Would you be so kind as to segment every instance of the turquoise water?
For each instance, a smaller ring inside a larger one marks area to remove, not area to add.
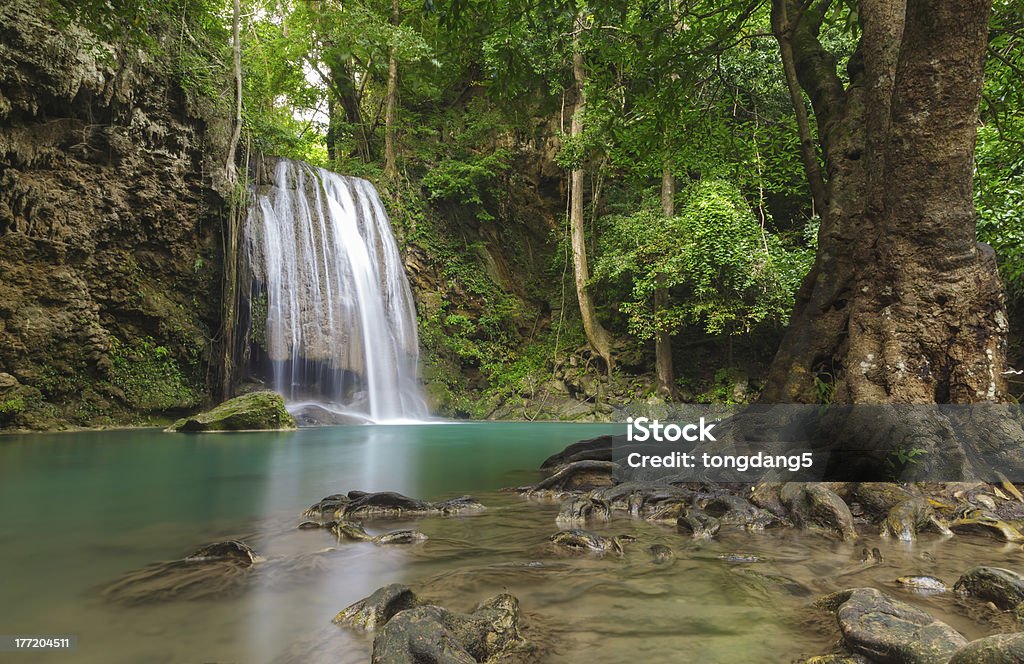
[[[950,595],[932,597],[901,595],[894,578],[907,574],[936,574],[950,585],[965,568],[982,563],[1024,569],[1020,545],[999,545],[985,539],[924,537],[913,546],[867,534],[861,542],[845,543],[790,529],[753,534],[725,528],[714,541],[693,542],[665,526],[619,518],[593,529],[638,537],[624,557],[559,556],[545,542],[555,530],[558,505],[532,502],[500,488],[534,482],[543,458],[577,440],[617,430],[613,425],[506,423],[336,427],[285,433],[175,435],[145,430],[0,437],[0,634],[67,634],[79,637],[74,653],[0,653],[3,662],[243,662],[368,663],[372,635],[354,634],[329,623],[336,612],[387,583],[407,583],[421,596],[459,612],[500,591],[518,596],[540,661],[615,664],[625,662],[790,662],[827,651],[836,638],[833,623],[810,606],[820,594],[870,584],[918,605],[975,639],[999,625],[981,623]],[[431,538],[414,546],[378,547],[366,542],[337,542],[328,532],[296,530],[301,510],[325,495],[350,490],[392,490],[431,500],[471,493],[489,508],[478,515],[366,524],[372,534],[411,526]],[[105,586],[154,563],[179,559],[207,542],[241,537],[265,558],[219,596],[125,605],[101,596]],[[677,558],[670,566],[653,565],[644,550],[654,543],[671,547]],[[881,548],[885,563],[865,569],[856,563],[864,546]]]

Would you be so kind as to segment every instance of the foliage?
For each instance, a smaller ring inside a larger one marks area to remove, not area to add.
[[[601,255],[595,266],[595,278],[601,282],[626,282],[630,290],[621,307],[627,315],[630,332],[643,341],[653,338],[659,331],[674,334],[686,326],[695,326],[712,335],[735,335],[751,333],[759,324],[780,325],[788,314],[796,288],[812,261],[810,251],[788,247],[758,224],[738,190],[727,182],[715,180],[694,183],[687,192],[680,214],[667,219],[650,204],[634,214],[607,216]],[[660,289],[670,294],[670,304],[656,311],[652,306],[654,295]]]
[[[111,337],[110,348],[111,367],[109,373],[111,383],[123,392],[125,401],[140,412],[159,412],[190,408],[198,404],[199,398],[196,390],[187,380],[168,349],[155,343],[150,339],[142,340],[131,346],[126,345],[115,337]]]

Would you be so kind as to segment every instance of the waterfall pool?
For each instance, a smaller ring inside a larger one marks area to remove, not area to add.
[[[173,434],[143,430],[0,436],[0,633],[18,635],[75,635],[78,642],[74,653],[3,653],[10,662],[368,662],[372,638],[331,625],[335,613],[387,583],[406,583],[421,596],[458,611],[469,611],[481,600],[505,590],[519,597],[528,624],[527,633],[549,662],[789,662],[826,651],[835,638],[831,620],[810,607],[820,594],[857,585],[874,585],[930,612],[974,639],[982,629],[949,594],[929,596],[901,593],[893,580],[904,574],[934,574],[949,583],[975,563],[1024,568],[1022,549],[981,539],[923,536],[914,546],[870,536],[849,544],[794,530],[771,530],[756,534],[724,529],[716,540],[694,543],[665,526],[617,518],[595,530],[638,537],[624,557],[556,557],[543,544],[555,530],[556,505],[531,502],[500,488],[535,482],[540,461],[575,440],[625,430],[623,425],[512,423],[442,424],[311,428],[289,433]],[[489,509],[471,516],[367,524],[371,532],[414,526],[431,539],[412,546],[377,547],[367,542],[336,542],[330,532],[297,530],[301,511],[327,494],[353,490],[391,490],[432,500],[472,493]],[[210,598],[125,605],[102,598],[100,590],[123,575],[156,562],[180,558],[208,542],[241,537],[269,561],[305,560],[305,564],[256,566],[233,592]],[[653,565],[644,550],[653,543],[671,546],[677,559],[669,566]],[[886,563],[866,569],[856,567],[862,547],[880,547]]]

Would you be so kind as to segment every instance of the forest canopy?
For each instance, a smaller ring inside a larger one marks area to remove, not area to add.
[[[242,152],[291,156],[346,174],[365,176],[387,190],[401,239],[440,257],[450,281],[485,301],[483,317],[467,317],[454,302],[423,318],[425,344],[445,345],[439,352],[480,368],[494,391],[519,391],[534,368],[551,366],[535,357],[585,337],[607,371],[633,345],[654,351],[658,391],[671,398],[686,384],[672,369],[672,340],[697,338],[731,353],[734,345],[766,365],[792,312],[797,291],[814,263],[821,225],[835,207],[836,148],[826,104],[828,95],[850,95],[870,61],[874,13],[882,3],[822,0],[674,0],[543,2],[504,0],[129,0],[112,9],[108,2],[60,0],[55,8],[69,19],[84,21],[106,38],[126,39],[166,60],[187,94],[233,108],[232,48],[240,55]],[[1024,266],[1024,173],[1022,116],[1024,12],[1018,0],[996,0],[988,22],[973,174],[978,239],[994,247],[1014,320],[1020,317]],[[473,275],[460,256],[473,248],[442,243],[435,225],[441,216],[496,233],[520,210],[515,192],[528,185],[546,194],[555,213],[549,238],[558,248],[531,294],[551,306],[550,337],[532,334],[528,350],[517,336],[523,314],[513,300]],[[807,386],[831,381],[843,371],[843,361],[830,351],[810,364]],[[542,159],[544,179],[523,184],[524,160]],[[560,304],[575,288],[579,315],[564,317]],[[813,87],[812,67],[829,68],[827,87]],[[902,3],[912,28],[917,3]]]

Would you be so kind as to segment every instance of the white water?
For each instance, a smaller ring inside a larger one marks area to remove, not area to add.
[[[340,416],[346,420],[382,422],[423,419],[428,413],[417,382],[418,345],[414,304],[387,214],[374,187],[367,180],[342,176],[304,163],[282,159],[276,162],[271,185],[259,186],[246,223],[245,237],[254,285],[253,302],[259,304],[265,296],[266,332],[260,356],[266,359],[274,388],[289,401],[289,410],[311,412],[321,421]],[[255,305],[253,325],[261,325],[261,306]]]

